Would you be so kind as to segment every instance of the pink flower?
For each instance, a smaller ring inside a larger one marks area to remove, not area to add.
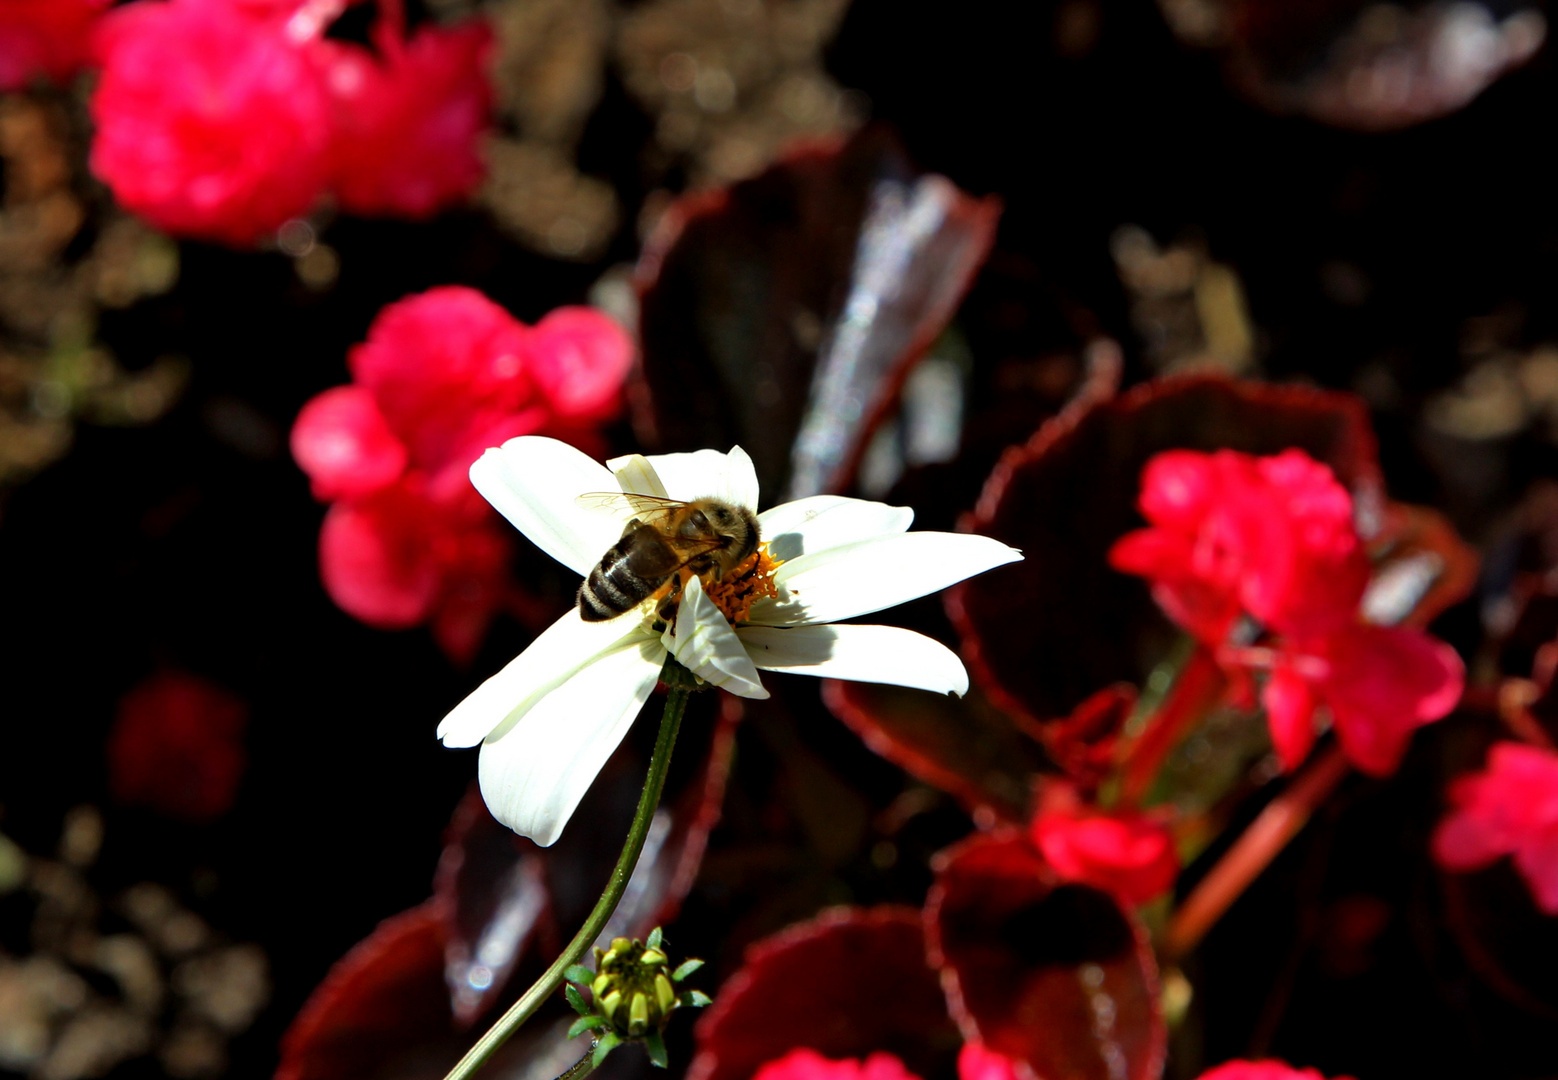
[[[1285,769],[1293,769],[1306,758],[1315,738],[1313,712],[1320,703],[1329,708],[1343,753],[1356,768],[1373,776],[1387,776],[1398,768],[1414,729],[1446,716],[1459,701],[1464,685],[1464,663],[1451,647],[1419,630],[1358,624],[1309,643],[1289,643],[1278,648],[1276,663],[1262,693],[1274,742]]]
[[[1414,729],[1445,716],[1458,702],[1464,683],[1464,665],[1452,649],[1419,630],[1363,625],[1358,610],[1371,573],[1367,555],[1353,523],[1351,499],[1329,470],[1296,448],[1268,458],[1234,452],[1171,451],[1152,458],[1144,471],[1140,507],[1152,526],[1123,536],[1109,553],[1114,567],[1150,578],[1155,598],[1172,618],[1214,649],[1236,690],[1250,696],[1252,668],[1268,672],[1261,694],[1274,745],[1285,768],[1292,770],[1308,756],[1316,737],[1315,712],[1322,705],[1330,711],[1343,752],[1359,770],[1382,777],[1397,769]],[[1268,637],[1257,649],[1228,644],[1228,635],[1247,614]]]
[[[334,128],[329,158],[332,183],[343,209],[356,214],[424,218],[469,196],[486,174],[479,141],[490,125],[491,91],[484,73],[493,35],[485,22],[475,21],[453,28],[425,27],[381,60],[362,47],[333,41],[321,41],[319,55],[331,101]]]
[[[1164,824],[1132,811],[1106,813],[1084,804],[1075,789],[1065,783],[1046,784],[1038,812],[1030,825],[1030,835],[1046,862],[1063,880],[1091,885],[1111,893],[1132,904],[1148,902],[1172,887],[1180,868],[1172,836]]]
[[[0,0],[0,93],[23,89],[32,79],[42,77],[62,83],[91,60],[91,40],[96,21],[113,0]]]
[[[231,808],[246,760],[242,739],[249,709],[243,701],[207,681],[186,674],[170,672],[146,680],[121,698],[108,743],[110,789],[120,803],[149,806],[171,817],[196,822],[211,821]]]
[[[1547,914],[1558,915],[1558,752],[1521,743],[1505,741],[1495,744],[1489,752],[1485,771],[1458,778],[1447,791],[1452,808],[1432,837],[1435,859],[1447,869],[1461,871],[1479,869],[1506,855],[1513,855],[1515,865],[1529,886],[1540,908]]]
[[[981,1042],[973,1041],[964,1044],[960,1051],[957,1064],[959,1080],[1019,1080],[1019,1073],[1015,1062],[1003,1055],[987,1049]]]
[[[430,623],[444,652],[461,661],[472,657],[509,587],[510,533],[467,480],[470,465],[486,448],[522,434],[546,433],[583,442],[594,436],[588,423],[608,419],[620,405],[620,389],[633,355],[632,342],[613,321],[591,308],[563,308],[529,328],[473,289],[442,286],[385,307],[348,359],[355,383],[326,390],[303,407],[292,431],[292,450],[319,499],[333,502],[320,533],[320,567],[325,589],[340,608],[373,627],[399,629]]]
[[[1229,1061],[1204,1073],[1197,1080],[1325,1080],[1321,1073],[1312,1068],[1296,1069],[1279,1060],[1262,1060],[1258,1061]],[[1335,1080],[1350,1080],[1345,1077],[1339,1077]]]
[[[1122,536],[1108,555],[1116,569],[1151,578],[1155,597],[1171,617],[1210,645],[1220,644],[1245,612],[1274,631],[1307,635],[1322,633],[1353,620],[1370,573],[1367,558],[1353,524],[1351,498],[1327,468],[1295,448],[1273,457],[1257,457],[1228,449],[1210,454],[1193,451],[1170,451],[1154,456],[1143,472],[1140,508],[1151,527]]]
[[[143,0],[106,16],[100,42],[104,67],[90,106],[96,126],[90,165],[121,204],[170,232],[243,246],[252,244],[292,217],[306,212],[325,187],[330,130],[328,98],[306,44],[288,39],[283,21],[257,9],[211,0]]]
[[[901,1060],[891,1054],[877,1051],[863,1060],[853,1058],[838,1060],[831,1060],[808,1048],[798,1048],[778,1059],[761,1066],[754,1074],[752,1080],[920,1080],[909,1072]]]

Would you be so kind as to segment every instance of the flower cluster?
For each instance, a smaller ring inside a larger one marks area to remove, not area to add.
[[[1452,808],[1433,836],[1433,850],[1436,860],[1448,869],[1461,871],[1479,869],[1509,854],[1544,913],[1558,916],[1558,753],[1546,748],[1508,741],[1495,744],[1488,754],[1486,770],[1459,778],[1447,791]]]
[[[1212,649],[1238,687],[1249,686],[1252,671],[1266,673],[1261,695],[1274,743],[1285,768],[1292,769],[1306,758],[1316,737],[1315,713],[1322,704],[1329,711],[1342,749],[1354,766],[1371,775],[1387,775],[1397,768],[1414,728],[1443,717],[1458,701],[1464,680],[1463,662],[1447,645],[1415,629],[1368,625],[1359,612],[1370,575],[1368,554],[1354,524],[1351,498],[1328,468],[1295,449],[1264,458],[1230,450],[1214,452],[1170,451],[1155,456],[1144,469],[1139,506],[1150,527],[1127,534],[1109,552],[1112,566],[1150,579],[1155,598],[1168,615]]]
[[[138,0],[104,18],[98,43],[102,72],[90,105],[96,126],[90,162],[120,203],[171,233],[241,246],[252,245],[291,218],[306,213],[328,189],[348,212],[421,218],[470,194],[484,173],[477,144],[488,123],[491,93],[481,69],[491,41],[486,23],[420,28],[405,42],[381,23],[377,55],[364,47],[323,38],[323,30],[346,1],[300,3],[295,0]]]
[[[523,433],[549,431],[587,442],[595,425],[615,415],[634,348],[618,324],[591,308],[562,308],[528,327],[473,289],[443,286],[390,304],[373,322],[366,341],[349,354],[353,383],[324,391],[303,407],[292,432],[292,453],[310,478],[315,497],[331,503],[320,537],[321,576],[332,599],[347,612],[372,626],[401,629],[430,621],[443,649],[455,659],[469,659],[503,598],[511,552],[509,537],[467,480],[467,470],[486,447]]]
[[[967,673],[957,656],[934,639],[897,627],[833,623],[919,598],[972,575],[1021,558],[1020,553],[986,536],[907,531],[912,510],[837,496],[813,496],[757,513],[758,481],[751,459],[741,450],[622,457],[603,464],[549,437],[522,437],[486,452],[469,471],[475,487],[538,547],[584,577],[622,537],[624,519],[577,497],[615,493],[685,501],[711,496],[755,515],[762,544],[763,579],[733,617],[695,575],[683,586],[674,619],[666,624],[654,597],[612,619],[589,622],[571,610],[538,637],[524,652],[451,711],[437,731],[447,747],[481,746],[480,785],[494,817],[546,847],[555,841],[581,798],[652,692],[670,655],[701,680],[747,698],[767,698],[759,669],[886,683],[960,694],[967,690]]]
[[[800,1048],[761,1067],[753,1076],[753,1080],[919,1080],[896,1056],[879,1050],[863,1058],[830,1059],[810,1049]],[[1315,1069],[1296,1069],[1279,1060],[1257,1061],[1230,1061],[1203,1073],[1197,1080],[1326,1080]],[[960,1052],[957,1065],[959,1080],[1015,1080],[1020,1074],[1012,1061],[975,1043],[967,1043]]]
[[[108,7],[112,0],[9,0],[0,6],[0,92],[20,90],[35,78],[47,78],[58,82],[69,78],[88,62],[91,52],[91,40],[97,19]]]

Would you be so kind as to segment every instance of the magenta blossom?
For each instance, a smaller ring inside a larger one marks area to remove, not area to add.
[[[1486,770],[1459,778],[1448,790],[1451,810],[1433,835],[1433,854],[1446,869],[1461,871],[1479,869],[1506,855],[1513,856],[1515,866],[1526,881],[1539,907],[1548,915],[1558,915],[1558,753],[1548,749],[1510,741],[1496,743],[1488,754]]]
[[[476,290],[443,286],[385,307],[348,359],[354,383],[325,390],[303,407],[292,432],[292,450],[318,498],[331,503],[320,537],[321,578],[334,602],[367,624],[392,630],[430,623],[445,652],[458,659],[473,655],[487,624],[504,601],[512,549],[508,531],[468,482],[468,469],[486,447],[520,435],[545,432],[580,441],[592,438],[592,426],[614,415],[632,355],[632,342],[613,321],[591,308],[563,308],[529,328]]]
[[[1268,1059],[1256,1061],[1237,1060],[1224,1063],[1202,1074],[1197,1080],[1325,1080],[1322,1074],[1312,1068],[1296,1069],[1281,1061]],[[1347,1077],[1338,1077],[1334,1080],[1351,1080]]]
[[[1315,714],[1320,705],[1329,710],[1343,752],[1355,767],[1372,775],[1385,776],[1397,769],[1414,729],[1445,716],[1460,698],[1465,667],[1450,647],[1416,629],[1364,625],[1359,612],[1371,570],[1365,548],[1354,524],[1351,498],[1329,469],[1295,448],[1267,458],[1226,450],[1210,454],[1184,450],[1159,453],[1144,468],[1140,506],[1151,527],[1124,535],[1109,552],[1112,566],[1150,579],[1154,596],[1168,615],[1212,649],[1237,686],[1248,687],[1250,671],[1267,673],[1261,699],[1267,711],[1273,743],[1286,770],[1306,759],[1316,737]],[[1230,639],[1248,618],[1265,640],[1249,648]]]
[[[325,188],[330,130],[329,101],[306,42],[293,41],[284,22],[262,9],[211,0],[144,0],[113,12],[104,20],[99,44],[104,68],[90,105],[96,128],[90,164],[121,204],[169,232],[246,247],[294,217],[306,212]]]
[[[98,17],[108,8],[112,0],[5,0],[0,6],[0,93],[21,90],[34,78],[45,78],[58,82],[66,80],[87,64],[91,57],[91,40]]]

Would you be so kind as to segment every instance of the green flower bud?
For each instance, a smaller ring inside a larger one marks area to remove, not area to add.
[[[599,1014],[619,1037],[635,1039],[656,1039],[665,1029],[672,1012],[693,1000],[686,995],[679,995],[674,987],[671,962],[656,933],[651,935],[651,945],[621,937],[612,940],[608,947],[595,949],[596,973],[589,985]],[[685,963],[675,970],[682,973],[690,969]]]

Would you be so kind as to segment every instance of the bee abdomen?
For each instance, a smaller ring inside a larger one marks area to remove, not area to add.
[[[612,553],[608,553],[608,558],[592,569],[579,591],[578,600],[581,616],[587,621],[605,621],[630,610],[655,591],[651,583],[638,576],[623,572],[626,568],[616,560],[607,561]]]

